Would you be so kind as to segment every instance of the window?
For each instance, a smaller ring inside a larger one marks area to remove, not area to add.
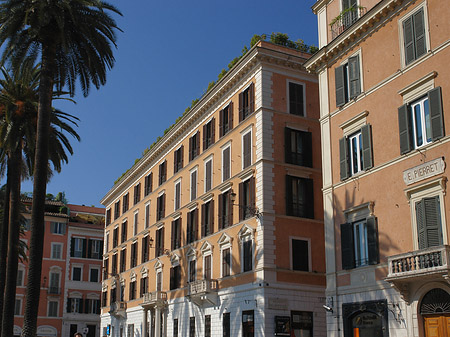
[[[83,302],[84,302],[82,298],[68,298],[67,305],[67,312],[70,313],[83,313]],[[115,289],[113,289],[114,291],[115,293]]]
[[[142,238],[142,263],[147,262],[149,259],[149,236],[146,236]]]
[[[134,214],[133,220],[134,218],[133,225],[133,236],[136,236],[138,232],[139,218],[139,214],[137,210]]]
[[[141,278],[140,297],[143,297],[148,291],[148,277],[143,277]]]
[[[156,244],[155,242],[156,248],[156,252],[155,250],[156,257],[163,255],[164,251],[164,226],[156,231]]]
[[[153,187],[153,173],[149,173],[145,178],[145,182],[144,193],[145,196],[149,195],[152,191]]]
[[[133,300],[136,299],[136,281],[132,281],[131,283],[130,281],[129,294],[129,300]]]
[[[109,249],[109,244],[110,232],[107,232],[106,235],[106,239],[105,237],[106,243],[106,247],[104,248],[106,248],[104,253],[107,253]]]
[[[190,193],[191,202],[197,198],[197,169],[191,171],[190,178],[191,176],[190,184],[191,195]]]
[[[159,166],[159,185],[162,185],[167,179],[167,161],[163,161]]]
[[[239,122],[243,121],[245,119],[251,114],[254,112],[254,85],[252,82],[249,87],[239,94]]]
[[[336,105],[339,107],[343,106],[344,104],[357,97],[361,93],[361,89],[360,66],[359,55],[357,55],[349,58],[346,64],[340,66],[335,69],[335,76],[336,98]]]
[[[181,247],[181,218],[175,219],[177,220],[172,221],[171,244],[171,249],[173,250],[177,249]]]
[[[156,276],[156,291],[161,291],[162,289],[162,277],[163,275],[161,269],[157,271]]]
[[[301,166],[312,167],[312,136],[311,132],[309,132],[291,129],[286,127],[285,130],[285,159],[286,163],[297,165]]]
[[[116,288],[112,288],[110,291],[110,304],[115,303],[117,299],[117,290]],[[121,290],[123,289],[121,285]],[[122,295],[122,292],[121,293]]]
[[[205,337],[211,337],[211,315],[205,315]]]
[[[105,258],[103,266],[103,279],[105,280],[109,278],[109,259],[107,258]]]
[[[111,271],[113,275],[117,274],[117,255],[119,254],[114,254],[112,257],[112,264]]]
[[[210,200],[210,201],[202,205],[202,238],[207,236],[213,233],[214,232],[213,228],[214,214],[213,208],[214,210],[214,200]]]
[[[122,222],[121,231],[121,243],[125,243],[123,242],[127,241],[127,230],[128,224],[127,220],[126,220]]]
[[[117,247],[118,243],[118,234],[119,228],[117,227],[115,227],[113,233],[113,248]]]
[[[128,329],[127,333],[127,337],[134,337],[134,324],[128,324],[127,329]]]
[[[205,255],[203,259],[203,278],[206,280],[211,280],[212,276],[212,267],[211,262],[212,264],[212,255]]]
[[[198,209],[193,210],[187,214],[187,223],[186,244],[192,243],[193,242],[197,240],[198,226]]]
[[[195,317],[190,317],[189,324],[189,337],[195,337]]]
[[[120,200],[116,202],[114,208],[114,219],[115,221],[118,217],[119,219],[120,213]]]
[[[120,265],[119,270],[121,273],[125,271],[126,269],[126,248],[125,248],[120,251]]]
[[[71,257],[85,258],[86,256],[86,245],[87,243],[86,239],[78,238],[72,238],[71,241]]]
[[[22,269],[18,269],[17,272],[16,286],[23,286],[24,276],[24,270]]]
[[[184,146],[182,145],[179,149],[174,152],[174,174],[178,172],[182,167],[183,169],[183,161],[184,157],[183,156],[184,150]]]
[[[119,294],[120,298],[119,296],[119,301],[123,302],[125,299],[125,283],[124,283],[120,285],[119,291],[121,292]],[[116,300],[116,291],[117,293],[116,289],[113,289],[114,293],[114,297],[111,297],[112,299],[114,298],[114,303]]]
[[[178,337],[178,320],[176,317],[173,321],[173,337]]]
[[[252,240],[248,240],[243,242],[242,246],[243,258],[243,272],[251,271],[253,268],[253,242]]]
[[[106,226],[110,224],[111,222],[111,209],[108,209],[106,212],[106,217],[105,222]]]
[[[418,201],[416,201],[414,205],[416,218],[418,242],[418,248],[421,249],[442,245],[443,244],[442,221],[440,202],[440,196],[435,196],[431,197],[426,197]]]
[[[57,222],[52,222],[51,221],[50,226],[51,233],[55,234],[59,234],[64,235],[66,231],[66,225],[65,223]]]
[[[58,315],[58,301],[49,301],[48,304],[48,317],[57,317]]]
[[[403,34],[403,43],[404,51],[405,65],[407,65],[415,60],[419,58],[427,52],[427,45],[425,29],[424,11],[423,7],[408,17],[402,22]]]
[[[295,336],[312,336],[313,334],[313,313],[311,312],[297,311],[291,311],[291,327]]]
[[[341,239],[342,261],[342,265],[343,269],[350,269],[361,266],[379,264],[378,238],[378,234],[376,218],[372,216],[369,216],[365,219],[347,223],[341,225]]]
[[[212,189],[212,166],[213,164],[212,159],[208,159],[210,160],[205,161],[205,193]]]
[[[371,124],[366,124],[358,131],[350,135],[340,139],[339,143],[340,151],[340,172],[341,180],[345,180],[349,177],[373,167],[372,150]]]
[[[103,241],[101,240],[93,239],[89,239],[88,242],[88,255],[87,253],[88,258],[97,259],[102,259],[103,243]]]
[[[123,208],[122,213],[124,213],[128,211],[129,207],[129,193],[126,193],[123,197]]]
[[[62,257],[62,248],[63,244],[61,243],[52,243],[51,246],[51,258],[54,259],[61,259]]]
[[[223,318],[222,322],[223,328],[223,337],[231,337],[230,320],[230,314],[228,311],[227,313],[223,313]]]
[[[156,215],[157,221],[158,221],[165,217],[165,193],[162,193],[157,199],[157,217]]]
[[[102,307],[106,307],[107,305],[107,291],[102,291]]]
[[[227,248],[222,250],[222,277],[225,277],[230,276],[231,268],[231,249],[229,248]]]
[[[181,180],[180,180],[175,183],[175,187],[174,204],[174,210],[178,210],[180,208],[181,204]]]
[[[219,131],[220,137],[224,136],[227,133],[233,128],[233,102],[230,102],[229,105],[222,109],[219,113]]]
[[[100,300],[96,299],[87,299],[85,300],[86,304],[85,305],[87,306],[86,311],[86,313],[99,315],[100,313]]]
[[[189,140],[189,160],[191,161],[195,158],[200,154],[200,133],[198,130],[197,133],[192,136]]]
[[[305,114],[304,89],[304,85],[296,83],[290,82],[289,83],[289,113],[292,114],[300,116],[304,116]]]
[[[131,246],[131,253],[130,268],[134,268],[137,264],[138,248],[138,243],[136,240]]]
[[[249,131],[242,136],[242,165],[243,169],[244,169],[250,166],[252,162],[252,135],[251,131]]]
[[[215,118],[212,118],[210,121],[203,126],[203,151],[204,151],[210,147],[215,141]]]
[[[138,184],[134,187],[134,205],[135,205],[140,201],[141,185],[140,183]]]
[[[292,216],[307,218],[314,218],[314,205],[313,201],[314,197],[313,188],[313,180],[311,179],[295,177],[286,175],[286,211],[287,215]]]
[[[404,154],[416,148],[419,148],[444,137],[444,130],[443,113],[441,91],[441,87],[436,87],[428,92],[427,95],[409,104],[405,104],[398,108],[398,113],[400,144],[400,153]]]
[[[51,272],[50,271],[49,280],[49,284],[48,293],[53,294],[59,294],[60,292],[60,273],[55,271]],[[79,275],[79,276],[81,280],[81,267]]]
[[[243,311],[242,314],[243,337],[254,337],[254,312],[253,310],[249,310],[247,311]]]
[[[230,145],[228,146],[222,150],[222,180],[223,182],[227,180],[231,177],[231,147]]]
[[[89,281],[92,282],[99,282],[99,269],[97,268],[90,268],[90,274]]]
[[[189,282],[194,282],[196,279],[196,261],[197,260],[193,259],[189,261],[189,269],[188,276],[189,274],[188,281]]]
[[[176,289],[180,288],[181,284],[181,267],[178,265],[173,267],[170,270],[170,290]]]
[[[218,199],[219,205],[219,230],[226,228],[232,225],[233,223],[233,205],[231,199],[231,190],[229,190],[221,194],[220,194]]]
[[[82,279],[82,268],[80,267],[73,267],[72,272],[72,280],[75,281],[81,281]]]
[[[16,298],[15,301],[14,311],[14,315],[21,315],[22,309],[21,311],[22,307],[22,299],[20,299]]]
[[[292,269],[298,271],[310,271],[309,264],[309,244],[308,240],[293,239],[291,240],[292,260]]]
[[[145,228],[148,228],[150,225],[150,202],[148,202],[145,206]]]
[[[239,216],[240,222],[251,217],[254,216],[255,204],[255,180],[253,176],[251,178],[239,184]]]

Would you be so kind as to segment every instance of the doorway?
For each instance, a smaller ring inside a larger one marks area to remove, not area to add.
[[[421,302],[420,309],[420,313],[424,320],[425,337],[446,337],[450,336],[450,294],[443,289],[435,288],[426,293]]]
[[[448,313],[447,315],[433,316],[424,316],[425,336],[428,337],[445,337],[450,336],[450,316]]]

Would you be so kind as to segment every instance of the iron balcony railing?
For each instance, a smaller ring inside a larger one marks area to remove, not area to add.
[[[366,8],[359,6],[353,6],[343,11],[334,19],[330,25],[331,26],[332,38],[333,39],[335,38],[343,32],[354,23],[362,16],[366,13]]]
[[[198,280],[190,283],[188,288],[189,290],[189,295],[193,295],[200,294],[209,293],[213,291],[217,291],[218,289],[218,284],[217,280]]]
[[[450,246],[446,245],[438,246],[429,248],[392,256],[388,258],[388,264],[389,270],[387,279],[403,278],[442,273],[448,273],[450,269],[449,261],[450,255]]]

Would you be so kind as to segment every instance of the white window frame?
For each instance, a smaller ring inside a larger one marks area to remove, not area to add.
[[[362,135],[361,130],[360,130],[349,136],[348,137],[347,142],[349,154],[350,162],[349,161],[351,176],[357,175],[356,174],[363,171],[362,160]],[[357,169],[355,170],[354,164],[355,158],[353,157],[354,141],[355,141],[357,149],[356,154]]]
[[[145,205],[145,228],[148,228],[150,225],[150,211],[151,203],[149,200]]]
[[[243,171],[244,169],[244,137],[248,134],[250,133],[250,165],[247,167],[250,167],[253,163],[254,158],[253,157],[253,133],[252,126],[254,125],[250,125],[250,126],[241,132],[241,167]]]
[[[192,201],[196,199],[198,195],[198,165],[191,170],[190,171],[190,201]],[[193,180],[192,178],[195,173],[196,180],[195,189],[195,197],[194,199],[192,193],[193,189]]]
[[[20,279],[17,275],[17,287],[22,287],[24,284],[25,273],[25,269],[23,265],[21,264],[19,264],[17,273],[19,274],[20,272],[22,275]],[[21,281],[19,282],[18,282],[19,280]]]
[[[425,101],[428,105],[428,108],[429,134],[431,139],[431,120],[428,100],[428,96],[424,96],[415,101],[411,102],[409,105],[409,109],[408,113],[411,113],[411,125],[413,141],[413,148],[416,149],[423,147],[431,143],[433,143],[433,139],[427,140],[427,119],[425,113]],[[420,119],[421,117],[420,127],[422,134],[422,138],[423,143],[419,145],[417,142],[417,133],[418,125],[416,120],[416,116],[414,112],[414,109],[417,105],[420,109]]]
[[[73,249],[74,257],[77,258],[82,258],[83,254],[83,239],[85,239],[86,238],[74,237],[74,251]],[[81,247],[78,247],[77,243],[80,243]],[[81,250],[77,250],[77,248],[81,248]],[[77,253],[80,253],[78,257]]]
[[[82,264],[72,264],[71,273],[71,280],[75,282],[82,282],[83,280],[83,269],[84,265]],[[75,268],[79,268],[81,269],[80,276],[80,280],[74,280],[74,270]]]
[[[136,236],[138,232],[139,220],[139,210],[136,210],[133,215],[133,236]]]
[[[214,174],[213,173],[214,169],[213,162],[213,155],[211,155],[204,160],[204,193],[206,193],[212,190],[214,185],[213,182],[213,178]],[[211,162],[211,174],[210,178],[211,184],[211,188],[209,189],[207,189],[207,171],[206,167],[208,162]]]
[[[223,157],[221,158],[222,162],[222,182],[223,182],[231,178],[232,167],[231,166],[232,160],[231,141],[227,143],[222,147],[221,156]],[[224,178],[225,171],[224,166],[225,163],[224,158],[224,153],[226,149],[229,149],[230,154],[229,157],[229,178],[225,179]]]
[[[51,245],[51,253],[50,258],[56,260],[60,260],[62,259],[63,247],[63,243],[56,242],[52,242]],[[54,254],[56,250],[56,247],[59,247],[59,251],[60,255],[59,258],[54,257]]]
[[[102,240],[99,238],[91,238],[91,239],[87,241],[87,245],[91,244],[91,256],[88,256],[88,258],[92,258],[93,253],[94,254],[98,254],[100,259],[101,255],[102,257],[102,253],[100,249]]]
[[[174,182],[174,211],[176,211],[181,208],[182,204],[181,200],[182,198],[182,184],[181,186],[182,179],[180,178]],[[179,185],[179,192],[180,190],[179,196],[179,200],[177,199],[177,195],[176,191],[177,189],[177,185]],[[178,206],[177,208],[177,204],[178,202]]]
[[[61,288],[62,276],[62,271],[61,267],[55,266],[54,266],[50,268],[48,276],[48,286],[49,290],[53,286],[51,282],[52,280],[52,274],[58,274],[58,283],[57,287],[60,292]]]
[[[54,234],[61,235],[65,235],[66,230],[65,225],[66,227],[66,223],[56,221],[52,221],[54,224],[55,231],[51,233]],[[62,233],[62,228],[64,228],[64,233]]]
[[[291,270],[295,270],[293,268],[294,261],[293,260],[293,240],[296,240],[307,241],[308,245],[308,272],[312,272],[312,266],[311,247],[311,239],[309,238],[304,237],[290,236],[289,239],[290,268]]]
[[[290,79],[286,79],[286,102],[287,106],[286,110],[290,115],[299,116],[291,113],[290,108],[290,95],[289,84],[292,83],[299,85],[301,85],[303,89],[303,111],[304,115],[300,117],[307,117],[306,106],[307,108],[306,99],[306,84],[303,82],[296,80]]]
[[[49,301],[48,299],[47,313],[47,317],[51,317],[53,318],[58,317],[59,309],[59,301],[50,299]],[[50,315],[50,303],[56,303],[56,314],[51,316]]]
[[[104,250],[103,254],[106,254],[107,253],[109,249],[110,233],[108,230],[105,234],[105,241]]]
[[[15,298],[14,309],[14,316],[22,316],[21,314],[22,312],[23,298],[17,297]],[[16,304],[18,300],[20,304],[19,303],[18,309],[17,311],[17,306]],[[18,310],[18,314],[17,312]]]
[[[241,267],[240,269],[241,273],[244,273],[244,242],[251,241],[252,241],[252,267],[251,271],[255,270],[256,266],[256,254],[255,233],[255,229],[252,228],[248,225],[244,225],[241,229],[238,234],[240,249],[240,261]],[[246,271],[246,272],[250,272],[250,271]]]

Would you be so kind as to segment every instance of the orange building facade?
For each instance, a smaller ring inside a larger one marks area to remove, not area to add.
[[[101,201],[106,208],[106,220],[101,325],[103,336],[119,337],[132,336],[260,336],[265,335],[326,336],[325,314],[323,310],[325,283],[323,213],[321,193],[321,167],[317,76],[306,73],[302,63],[311,55],[260,41],[117,182]]]
[[[104,215],[104,209],[70,204],[66,205],[56,201],[47,201],[45,217],[45,238],[42,267],[42,281],[37,326],[37,336],[53,337],[68,336],[72,337],[75,332],[80,332],[87,337],[100,337],[100,316],[101,274],[103,243]],[[17,283],[14,325],[14,336],[20,336],[23,324],[27,274],[27,260],[19,263]],[[30,213],[28,212],[23,215],[27,220],[28,224],[25,231],[25,236],[20,239],[29,244],[30,234],[29,229]],[[24,203],[31,205],[31,198]]]
[[[404,336],[425,337],[450,335],[449,237],[450,199],[448,191],[448,155],[450,151],[450,71],[448,65],[450,58],[450,10],[447,2],[436,0],[413,1],[387,0],[318,0],[312,8],[318,18],[320,50],[305,63],[306,68],[319,76],[320,105],[327,288],[327,336]]]

